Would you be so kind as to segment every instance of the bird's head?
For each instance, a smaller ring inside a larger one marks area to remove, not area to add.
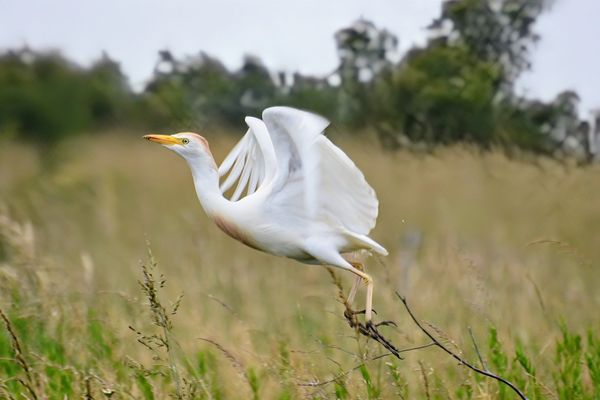
[[[189,162],[208,161],[215,163],[209,147],[207,140],[203,137],[195,133],[188,132],[184,132],[171,135],[150,134],[143,136],[146,140],[163,145],[164,147],[177,153]]]

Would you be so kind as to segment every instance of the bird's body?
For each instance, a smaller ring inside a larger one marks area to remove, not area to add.
[[[229,236],[255,249],[311,264],[326,264],[352,271],[359,277],[351,293],[352,298],[361,279],[366,279],[368,286],[366,317],[370,321],[372,288],[372,279],[357,265],[351,264],[343,255],[349,252],[364,249],[386,255],[388,251],[366,235],[374,227],[378,212],[378,203],[375,193],[353,162],[323,135],[329,121],[308,112],[286,107],[273,107],[263,111],[263,120],[250,117],[245,118],[250,129],[217,168],[205,138],[193,133],[181,133],[173,135],[146,135],[147,139],[165,145],[185,158],[191,169],[198,198],[207,215]],[[223,196],[234,188],[231,198]]]

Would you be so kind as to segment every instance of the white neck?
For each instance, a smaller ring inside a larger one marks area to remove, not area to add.
[[[230,201],[223,196],[219,187],[219,175],[214,161],[210,161],[199,158],[193,159],[186,159],[191,170],[198,199],[206,213],[210,216],[221,213],[227,206]]]

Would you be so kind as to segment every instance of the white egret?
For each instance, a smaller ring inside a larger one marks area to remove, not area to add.
[[[269,253],[294,259],[304,263],[329,265],[350,271],[357,276],[346,303],[349,309],[362,279],[367,283],[365,319],[371,330],[373,279],[365,272],[361,263],[351,261],[348,253],[363,249],[387,256],[387,250],[368,236],[375,224],[378,213],[378,202],[375,192],[366,181],[362,173],[345,153],[324,136],[324,131],[329,124],[328,120],[309,112],[287,107],[271,107],[263,111],[262,120],[250,116],[245,119],[249,129],[218,168],[205,138],[195,133],[179,133],[172,135],[145,135],[146,139],[160,144],[182,156],[190,166],[198,199],[206,213],[226,234],[251,247]],[[235,189],[229,199],[223,195],[235,185]]]

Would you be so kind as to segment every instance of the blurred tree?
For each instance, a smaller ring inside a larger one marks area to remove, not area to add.
[[[126,77],[122,72],[118,63],[114,61],[104,52],[100,59],[93,63],[91,67],[86,72],[90,92],[89,97],[91,118],[97,123],[107,124],[114,123],[116,119],[122,122],[122,118],[127,117],[131,103],[132,94]]]
[[[565,91],[558,94],[554,100],[547,103],[537,100],[527,100],[521,99],[515,103],[504,102],[500,105],[502,126],[506,126],[503,138],[505,142],[516,146],[550,154],[561,155],[570,154],[584,157],[586,149],[587,133],[578,116],[577,107],[580,98],[574,91]]]
[[[540,38],[533,30],[537,17],[549,6],[550,0],[447,0],[443,3],[441,15],[431,24],[430,28],[438,39],[444,40],[449,45],[461,45],[466,46],[471,54],[478,59],[498,65],[501,69],[496,85],[507,85],[506,90],[511,91],[514,81],[520,73],[530,67],[529,55],[532,45]]]
[[[159,52],[159,59],[155,68],[154,77],[146,87],[144,94],[145,100],[149,106],[150,114],[156,115],[167,124],[174,123],[185,126],[201,120],[204,116],[200,111],[209,112],[208,108],[212,106],[214,112],[221,107],[227,107],[232,93],[232,83],[230,74],[222,63],[201,52],[197,57],[182,61],[178,60],[167,50]],[[210,96],[211,106],[205,105],[207,96]],[[225,104],[220,103],[226,98]]]
[[[245,57],[241,69],[232,73],[218,60],[204,53],[182,60],[176,60],[170,52],[162,51],[156,68],[154,77],[145,90],[146,95],[155,112],[167,119],[175,118],[180,126],[201,125],[212,122],[222,124],[239,125],[245,115],[259,115],[263,108],[267,107],[275,95],[276,87],[271,75],[258,58],[250,56]]]
[[[113,124],[137,124],[172,130],[203,128],[209,124],[240,127],[245,115],[259,116],[264,108],[276,104],[283,104],[312,110],[354,130],[367,126],[375,128],[385,146],[391,149],[406,145],[433,145],[467,141],[486,147],[498,144],[551,154],[584,154],[589,160],[595,145],[591,127],[580,121],[577,112],[578,98],[576,93],[566,90],[549,103],[518,97],[514,91],[514,80],[529,67],[529,52],[538,38],[534,30],[535,21],[553,0],[445,0],[439,17],[430,26],[433,36],[424,47],[412,49],[400,60],[397,52],[398,38],[363,18],[334,34],[340,64],[330,75],[321,77],[284,73],[272,74],[257,57],[246,56],[239,70],[229,70],[217,59],[202,52],[192,57],[177,58],[167,50],[161,51],[151,79],[142,94],[133,93],[118,64],[105,54],[88,68],[77,66],[55,52],[37,53],[26,48],[0,54],[0,136],[22,135],[39,141],[52,142],[68,135]]]
[[[0,57],[0,114],[0,127],[3,135],[21,133],[32,139],[47,141],[54,141],[62,136],[85,128],[90,118],[89,112],[81,106],[85,101],[85,90],[81,84],[84,80],[83,73],[56,53],[37,54],[27,49],[16,51],[10,51]]]
[[[239,96],[239,113],[245,115],[252,114],[250,115],[260,116],[264,108],[270,106],[276,94],[277,88],[269,70],[264,66],[259,58],[254,56],[246,56],[242,66],[239,71],[235,73],[235,78],[237,82],[237,96]],[[238,121],[242,119],[239,114],[230,116]]]
[[[384,144],[393,148],[412,142],[439,143],[443,144],[458,141],[471,141],[486,146],[491,144],[494,120],[492,104],[490,100],[495,94],[494,82],[500,72],[494,64],[476,59],[464,46],[447,46],[433,41],[427,49],[416,49],[410,52],[401,63],[382,72],[375,80],[375,89],[371,95],[369,115],[377,129]]]
[[[348,27],[337,31],[335,35],[336,44],[340,63],[336,73],[341,83],[339,92],[338,120],[355,126],[364,124],[367,95],[369,84],[383,69],[391,64],[393,57],[396,53],[398,42],[396,36],[384,29],[379,29],[371,22],[361,18]]]
[[[425,48],[412,50],[397,64],[384,67],[375,80],[375,87],[366,103],[369,108],[368,113],[384,144],[392,148],[416,142],[429,144],[465,141],[477,143],[485,147],[495,144],[514,145],[535,151],[554,152],[553,143],[563,143],[557,135],[573,136],[563,132],[575,132],[578,125],[576,107],[568,96],[543,107],[543,111],[528,109],[529,103],[515,95],[512,85],[519,74],[529,68],[529,51],[538,38],[533,29],[536,19],[548,4],[549,0],[448,0],[443,3],[441,15],[430,25],[434,35]]]
[[[303,109],[308,109],[332,119],[337,119],[340,105],[338,100],[339,92],[338,86],[330,84],[326,78],[319,78],[302,75],[298,73],[294,74],[291,79],[286,78],[285,74],[281,72],[280,76],[278,89],[273,104],[283,104]]]
[[[118,65],[105,56],[90,69],[85,70],[69,62],[57,53],[37,53],[26,48],[16,51],[8,51],[0,56],[0,135],[7,136],[20,134],[29,139],[42,142],[53,142],[63,137],[88,129],[97,123],[108,121],[122,107],[130,92]]]

